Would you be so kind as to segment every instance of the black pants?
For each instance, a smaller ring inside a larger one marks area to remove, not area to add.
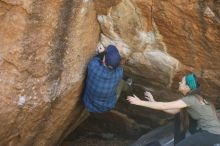
[[[180,125],[181,123],[180,118],[180,114],[176,114],[175,117],[174,134],[174,145],[177,146],[214,146],[214,144],[220,144],[220,135],[210,133],[206,131],[199,130],[196,130],[197,124],[197,122],[190,117],[189,118],[189,131],[192,135],[186,138],[185,137],[185,132],[182,132],[180,129]]]
[[[190,136],[179,142],[176,146],[214,146],[216,144],[220,144],[220,134],[213,134],[206,131],[200,131]]]
[[[180,115],[179,113],[175,115],[174,128],[174,145],[175,145],[181,141],[185,138],[185,131],[181,131],[181,122]],[[189,132],[192,134],[194,134],[198,131],[196,130],[197,124],[196,120],[192,119],[189,115]]]

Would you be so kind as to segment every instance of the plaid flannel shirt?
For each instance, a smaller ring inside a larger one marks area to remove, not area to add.
[[[83,98],[84,103],[89,112],[97,112],[99,113],[104,112],[111,109],[115,106],[117,100],[116,95],[116,90],[119,83],[122,78],[123,74],[123,70],[120,66],[115,69],[110,69],[102,64],[100,57],[94,56],[90,62],[89,62],[87,70],[87,75],[85,89],[84,93]]]

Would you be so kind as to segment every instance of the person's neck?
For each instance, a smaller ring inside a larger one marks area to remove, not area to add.
[[[186,90],[182,92],[184,96],[188,94],[190,92]]]

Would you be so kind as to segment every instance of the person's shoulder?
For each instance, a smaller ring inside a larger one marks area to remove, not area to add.
[[[99,57],[95,56],[91,58],[89,62],[91,63],[92,61],[92,63],[95,62],[100,62],[101,60]]]
[[[102,65],[101,62],[100,58],[96,56],[95,56],[92,58],[91,59],[89,62],[88,67],[90,68],[93,67],[91,68]]]
[[[123,68],[120,66],[118,66],[115,70],[115,74],[119,80],[120,79],[123,77]]]
[[[186,104],[191,106],[195,104],[197,100],[195,95],[186,95],[188,96],[184,96],[182,99]]]
[[[194,95],[187,95],[182,98],[182,99],[193,100],[197,97]]]
[[[117,73],[122,74],[123,74],[123,68],[120,66],[119,66],[115,69]]]
[[[197,97],[194,95],[188,95],[183,97],[187,98],[191,98],[192,99]]]
[[[115,69],[118,71],[124,72],[123,71],[123,67],[121,66],[119,66]]]

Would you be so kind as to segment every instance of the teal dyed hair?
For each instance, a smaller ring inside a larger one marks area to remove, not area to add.
[[[192,74],[188,74],[185,76],[186,84],[187,85],[188,85],[191,90],[194,90],[198,88],[197,85],[197,80],[195,74],[191,73]]]

